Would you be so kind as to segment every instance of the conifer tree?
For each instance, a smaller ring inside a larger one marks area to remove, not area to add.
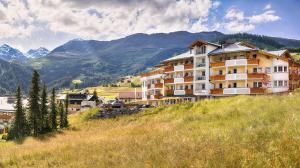
[[[42,90],[41,101],[41,119],[40,119],[42,124],[42,128],[41,133],[45,133],[50,131],[51,127],[50,129],[50,118],[49,120],[50,116],[48,111],[48,107],[47,103],[48,105],[47,94],[47,90],[46,85],[44,85]]]
[[[68,112],[69,98],[68,93],[66,96],[65,102],[65,106],[64,121],[64,127],[68,127],[69,126],[68,117]]]
[[[22,99],[22,95],[20,86],[17,87],[16,96],[16,101],[14,117],[14,121],[10,131],[9,132],[9,136],[8,134],[9,139],[17,139],[21,138],[25,136],[27,132],[27,124],[25,114],[23,108]]]
[[[60,101],[59,107],[60,121],[60,128],[64,128],[64,108],[62,103]]]
[[[34,69],[31,82],[29,94],[29,121],[31,130],[34,136],[37,136],[40,131],[41,126],[40,117],[41,119],[40,108],[40,103],[39,105],[40,99],[39,95],[40,89],[39,83],[40,81],[40,77],[37,71],[35,70]]]
[[[50,117],[50,122],[51,128],[52,130],[56,130],[57,128],[57,110],[55,101],[56,93],[55,95],[55,90],[53,87],[52,92],[50,104],[51,108]]]
[[[93,98],[94,96],[97,106],[99,103],[99,97],[98,97],[96,89],[95,89],[93,93]]]

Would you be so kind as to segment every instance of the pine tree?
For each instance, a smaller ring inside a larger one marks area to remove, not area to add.
[[[53,87],[52,92],[50,105],[51,107],[50,118],[50,122],[51,128],[52,130],[56,130],[57,128],[57,112],[55,100],[56,94],[55,95],[55,90]]]
[[[68,127],[69,126],[68,117],[68,109],[69,101],[69,97],[70,96],[66,95],[65,103],[65,107],[64,120],[64,127]]]
[[[23,109],[22,100],[22,95],[20,86],[17,87],[16,96],[16,100],[14,122],[12,126],[10,131],[9,132],[9,136],[8,134],[9,139],[17,139],[21,138],[25,136],[27,132],[27,124],[25,114]]]
[[[41,125],[41,123],[39,119],[41,118],[39,101],[40,101],[39,93],[40,89],[39,83],[40,81],[40,77],[37,71],[35,70],[34,70],[32,78],[31,83],[29,94],[29,119],[30,127],[34,136],[37,136],[40,131]]]
[[[99,103],[99,97],[98,97],[96,89],[95,89],[93,93],[93,98],[94,96],[97,106]]]
[[[44,85],[42,90],[41,101],[41,119],[40,119],[42,122],[42,128],[41,133],[45,133],[50,131],[51,127],[50,129],[50,115],[49,115],[47,103],[48,103],[47,96],[47,90],[46,85]]]
[[[60,101],[59,107],[60,121],[60,128],[64,128],[64,108],[62,103]]]

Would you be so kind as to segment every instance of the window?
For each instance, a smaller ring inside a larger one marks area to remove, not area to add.
[[[234,59],[237,59],[237,56],[234,56]]]
[[[257,58],[257,54],[253,54],[253,59],[256,59]]]
[[[253,82],[253,87],[256,88],[261,88],[262,86],[262,82]]]
[[[283,86],[283,81],[278,81],[278,86],[281,87]]]
[[[223,61],[223,57],[221,57],[220,56],[219,61]]]
[[[233,72],[235,75],[237,73],[237,69],[234,69]]]
[[[288,81],[284,81],[284,86],[288,86]]]
[[[202,76],[205,76],[205,71],[202,71]]]
[[[205,63],[205,58],[202,58],[202,63]]]
[[[223,86],[221,82],[219,85],[220,90],[222,87],[223,89]]]
[[[257,68],[253,68],[253,73],[257,73]]]
[[[234,83],[233,86],[235,89],[237,87],[237,83]]]
[[[283,72],[283,67],[282,66],[278,66],[278,72]]]
[[[277,69],[277,67],[274,67],[274,72],[278,72]]]
[[[193,89],[193,85],[191,85],[191,89]]]
[[[229,83],[228,88],[231,88],[231,84],[230,85]]]
[[[279,86],[277,85],[277,81],[274,81],[274,87],[275,87]]]
[[[181,90],[183,90],[183,86],[181,84],[180,89]]]
[[[185,87],[185,90],[189,89],[187,84]]]
[[[245,56],[244,55],[240,55],[240,59],[245,59]]]
[[[287,66],[284,66],[284,72],[287,72]]]
[[[205,90],[205,84],[202,84],[202,88],[201,86],[202,90]]]
[[[221,70],[219,70],[219,75],[222,75],[223,73],[223,71]]]

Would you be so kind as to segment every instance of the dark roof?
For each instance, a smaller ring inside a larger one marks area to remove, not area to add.
[[[68,94],[69,100],[83,100],[87,98],[87,95],[85,94]]]

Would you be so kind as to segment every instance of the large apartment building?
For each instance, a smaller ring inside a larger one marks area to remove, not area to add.
[[[191,44],[188,52],[175,56],[163,61],[157,66],[155,70],[142,74],[142,82],[143,100],[156,100],[165,97],[178,97],[195,98],[211,96],[222,96],[242,94],[261,94],[287,92],[300,86],[300,77],[299,64],[295,63],[294,61],[286,50],[272,51],[264,51],[248,43],[242,42],[238,42],[224,45],[220,45],[200,40]]]

